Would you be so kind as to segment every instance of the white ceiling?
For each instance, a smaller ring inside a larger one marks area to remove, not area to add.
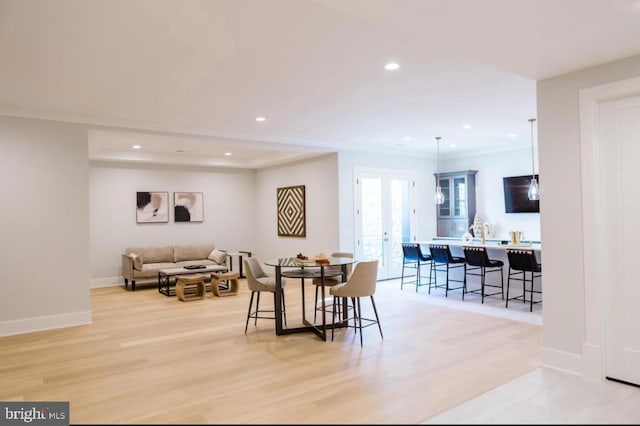
[[[535,81],[640,53],[640,0],[197,0],[0,0],[0,114],[96,124],[89,136],[90,159],[257,168],[337,150],[352,150],[434,156],[436,136],[442,136],[441,151],[443,156],[516,147],[531,144],[529,117],[536,117]],[[397,71],[385,71],[384,64],[393,60],[401,65]],[[254,121],[260,115],[267,118],[263,123]],[[139,151],[130,147],[135,143],[143,146]]]

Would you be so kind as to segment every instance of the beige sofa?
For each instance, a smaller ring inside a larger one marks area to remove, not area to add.
[[[159,269],[182,267],[189,265],[202,265],[213,266],[216,271],[225,272],[229,270],[227,263],[228,256],[225,251],[215,249],[215,244],[195,244],[193,245],[177,245],[146,247],[128,247],[122,257],[122,273],[124,280],[125,288],[128,288],[128,282],[131,281],[131,290],[135,291],[136,281],[143,281],[147,283],[157,283]]]

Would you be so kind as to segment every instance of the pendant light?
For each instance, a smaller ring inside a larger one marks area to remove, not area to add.
[[[439,145],[441,137],[436,137],[437,145],[437,171],[436,192],[434,198],[435,204],[439,205],[443,204],[445,200],[444,194],[442,192],[440,184],[439,167]]]
[[[540,196],[539,192],[539,188],[537,180],[535,177],[534,158],[534,139],[533,135],[535,118],[531,118],[528,120],[531,124],[531,147],[532,169],[532,177],[530,185],[528,191],[528,199],[534,201],[539,200]]]

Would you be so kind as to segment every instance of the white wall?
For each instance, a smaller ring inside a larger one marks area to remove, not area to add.
[[[280,257],[294,256],[300,252],[310,257],[320,252],[328,254],[339,249],[338,228],[338,179],[336,154],[331,154],[300,162],[258,170],[255,193],[256,201],[255,253],[261,262]],[[306,238],[277,236],[277,209],[276,196],[277,188],[305,185],[306,209]]]
[[[503,177],[526,175],[531,173],[531,151],[528,147],[515,150],[491,153],[483,155],[450,157],[441,161],[441,172],[465,170],[478,170],[476,177],[476,212],[483,222],[489,223],[492,231],[490,237],[493,238],[510,239],[509,231],[515,230],[522,231],[526,240],[540,240],[540,213],[505,213],[503,182]],[[544,185],[547,181],[545,177],[540,174],[540,186]]]
[[[119,284],[123,285],[121,269],[121,256],[128,246],[145,246],[202,243],[214,243],[218,249],[253,251],[255,208],[255,171],[249,170],[191,168],[176,166],[152,166],[91,162],[89,175],[91,251],[91,287]],[[160,191],[169,192],[169,223],[136,224],[136,210],[135,197],[137,191]],[[173,204],[173,192],[203,192],[204,222],[184,223],[174,223]]]
[[[89,289],[89,224],[87,127],[80,125],[0,116],[0,156],[2,163],[0,170],[0,232],[3,244],[0,268],[3,272],[0,302],[0,335],[16,334],[36,330],[91,323]]]
[[[579,91],[584,88],[640,76],[640,56],[630,58],[541,81],[537,86],[540,165],[540,174],[545,183],[541,188],[541,225],[544,248],[544,307],[543,364],[580,373],[585,339],[585,300],[582,213]]]

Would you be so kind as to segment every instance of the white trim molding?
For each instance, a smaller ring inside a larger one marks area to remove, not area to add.
[[[25,319],[0,322],[0,337],[8,336],[39,331],[69,327],[81,325],[87,325],[92,323],[92,311],[79,312],[66,314],[27,318]]]
[[[640,77],[628,79],[583,89],[579,91],[580,135],[582,195],[584,276],[585,284],[585,341],[582,346],[582,362],[575,364],[581,366],[581,374],[586,378],[594,380],[604,380],[605,372],[604,325],[605,321],[604,290],[605,281],[603,275],[604,265],[601,259],[605,259],[606,241],[601,221],[602,213],[602,196],[600,163],[599,110],[601,103],[621,98],[640,94]]]

